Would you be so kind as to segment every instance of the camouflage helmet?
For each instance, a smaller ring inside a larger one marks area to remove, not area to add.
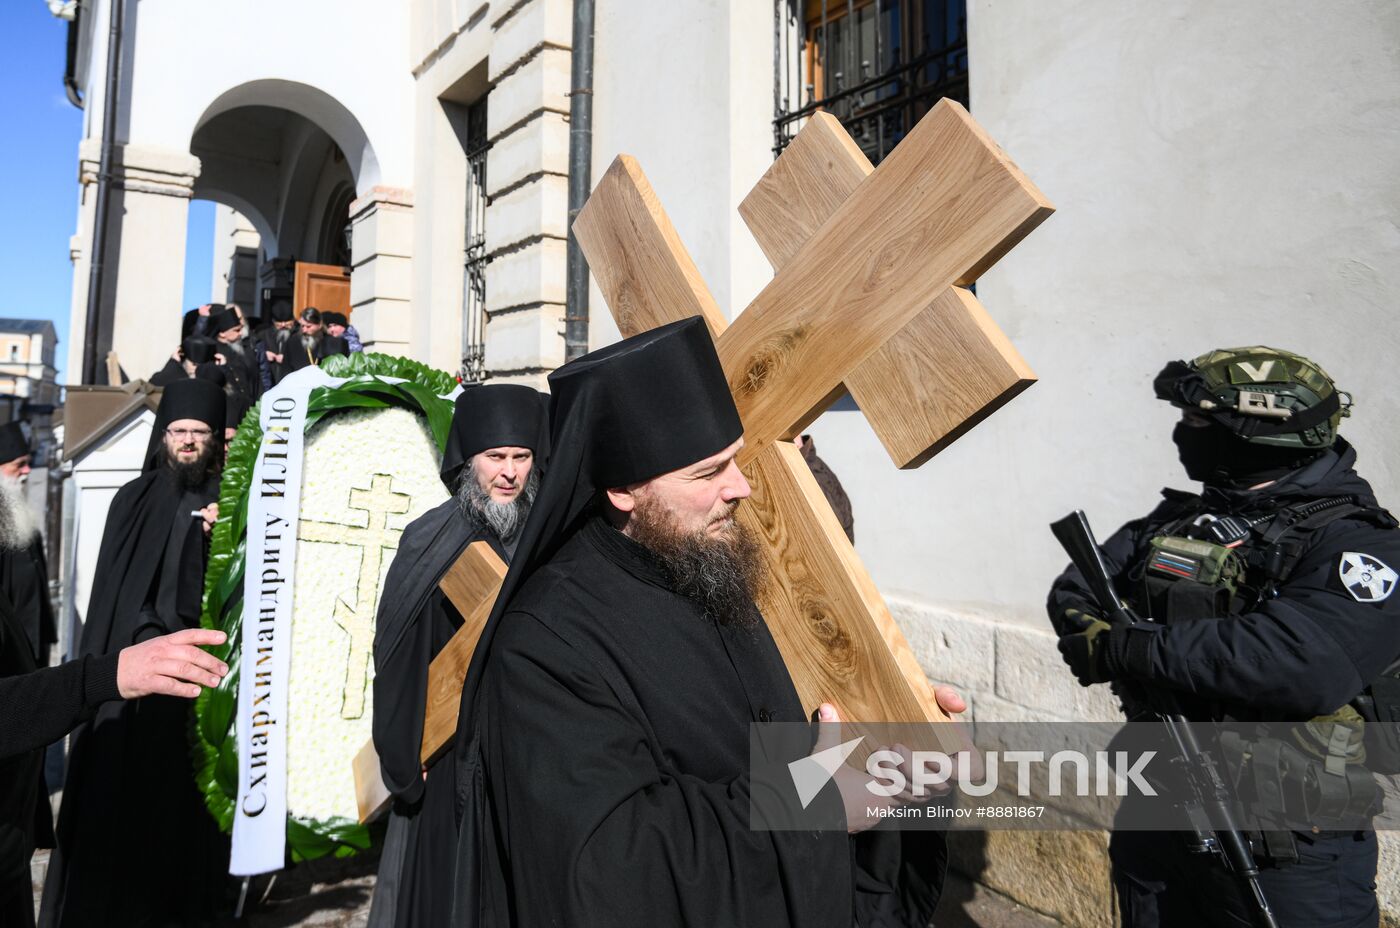
[[[1264,346],[1217,349],[1188,362],[1172,361],[1154,380],[1155,395],[1179,407],[1207,416],[1250,443],[1284,448],[1321,449],[1333,445],[1340,420],[1350,414],[1351,395],[1337,390],[1333,381],[1316,363],[1298,354]]]

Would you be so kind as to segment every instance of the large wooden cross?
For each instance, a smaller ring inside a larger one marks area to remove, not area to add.
[[[698,313],[710,329],[744,426],[746,443],[738,459],[755,492],[737,513],[761,537],[771,583],[759,603],[807,711],[831,700],[849,721],[912,723],[945,719],[922,670],[791,439],[848,387],[900,467],[918,466],[1034,381],[1032,372],[970,293],[956,285],[972,282],[1052,212],[1054,208],[959,105],[945,99],[935,106],[877,169],[873,169],[836,120],[822,113],[812,119],[739,207],[776,271],[773,281],[728,325],[637,163],[626,155],[614,160],[572,227],[624,337]],[[944,748],[959,746],[933,725],[927,736]]]
[[[761,537],[771,581],[760,605],[807,710],[829,700],[851,721],[918,723],[945,719],[924,673],[798,452],[789,441],[848,389],[899,468],[918,467],[1034,382],[1034,374],[964,284],[971,283],[1054,210],[961,106],[944,99],[875,170],[833,116],[816,113],[741,204],[739,210],[777,275],[731,326],[727,323],[634,158],[618,156],[572,226],[623,336],[694,315],[702,315],[714,339],[746,430],[741,464],[755,492],[738,513]],[[429,692],[458,693],[480,628],[465,627],[431,666]],[[450,697],[442,703],[443,725],[430,707],[423,748],[425,763],[450,739],[458,706]],[[499,578],[488,589],[456,587],[463,616],[499,587]],[[947,750],[961,746],[931,727],[932,739]],[[371,776],[364,752],[356,767]]]
[[[425,705],[425,717],[420,747],[420,762],[427,767],[449,747],[456,730],[462,687],[471,658],[506,573],[506,565],[485,541],[477,541],[469,546],[441,579],[438,586],[463,619],[463,624],[430,664]],[[371,738],[358,753],[353,762],[358,807],[361,823],[375,819],[388,807],[391,797],[382,779],[378,754]]]

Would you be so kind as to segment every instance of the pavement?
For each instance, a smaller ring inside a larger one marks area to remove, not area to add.
[[[320,860],[300,864],[270,878],[257,878],[251,882],[243,919],[228,919],[222,924],[231,928],[295,928],[301,926],[320,928],[366,928],[378,859],[373,853],[343,860]],[[1053,928],[1060,924],[956,873],[950,873],[934,928]],[[38,851],[32,862],[36,910],[50,852]]]

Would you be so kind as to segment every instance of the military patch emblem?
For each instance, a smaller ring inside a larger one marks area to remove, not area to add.
[[[1394,590],[1400,577],[1397,572],[1378,559],[1370,555],[1356,552],[1344,552],[1341,557],[1338,568],[1339,578],[1347,590],[1356,601],[1366,603],[1380,602],[1388,598]]]

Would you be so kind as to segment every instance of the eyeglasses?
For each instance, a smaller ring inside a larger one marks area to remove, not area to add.
[[[196,440],[201,441],[209,439],[213,432],[209,429],[179,429],[167,428],[165,433],[169,436],[183,441]]]

